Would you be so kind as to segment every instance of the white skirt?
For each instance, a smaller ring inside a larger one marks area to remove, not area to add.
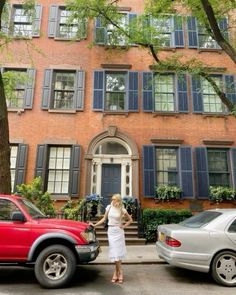
[[[111,260],[113,262],[121,260],[125,257],[126,253],[125,237],[124,233],[124,229],[123,229],[118,226],[110,226],[109,225],[107,235],[108,233],[109,251],[109,257]]]

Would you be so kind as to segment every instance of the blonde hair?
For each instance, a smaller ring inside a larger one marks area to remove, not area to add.
[[[113,200],[119,203],[119,207],[122,208],[123,207],[123,203],[122,200],[121,195],[117,193],[118,194],[114,194],[112,197],[112,202]]]

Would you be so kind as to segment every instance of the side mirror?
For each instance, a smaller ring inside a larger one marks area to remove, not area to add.
[[[23,212],[18,211],[14,211],[13,213],[12,211],[12,215],[11,220],[13,221],[17,221],[24,222],[25,220],[25,218],[23,214],[21,213]]]

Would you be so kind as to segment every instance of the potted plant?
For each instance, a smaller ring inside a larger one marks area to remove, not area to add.
[[[226,200],[231,201],[236,199],[236,194],[235,190],[226,186],[210,186],[209,189],[209,200],[213,202],[219,203]]]
[[[156,202],[163,201],[161,202],[167,201],[180,199],[182,191],[178,186],[174,185],[168,185],[162,184],[156,187],[156,195],[155,200]]]
[[[95,193],[91,193],[93,194],[86,195],[85,198],[85,204],[87,208],[87,213],[90,218],[92,217],[93,218],[96,216],[99,210],[98,209],[100,208],[101,204],[102,197]]]
[[[122,198],[123,204],[124,206],[127,211],[130,215],[135,216],[137,205],[137,201],[135,197],[131,196],[125,196]]]

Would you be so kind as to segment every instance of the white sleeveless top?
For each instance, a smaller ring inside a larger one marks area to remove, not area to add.
[[[122,212],[121,214],[121,209],[113,206],[112,205],[108,205],[106,208],[106,213],[109,209],[108,216],[108,225],[113,226],[119,226],[121,223],[123,215],[126,214],[127,211],[126,210],[123,206],[122,208]]]

